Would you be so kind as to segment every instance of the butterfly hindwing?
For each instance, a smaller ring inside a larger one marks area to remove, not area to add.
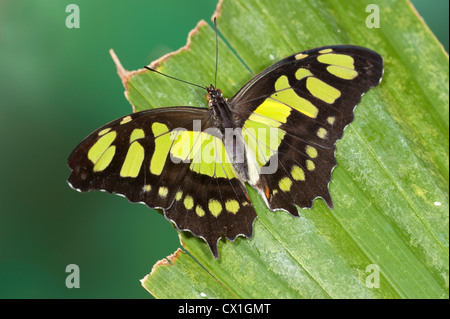
[[[294,205],[295,204],[301,207],[311,207],[314,199],[318,197],[323,198],[330,208],[333,206],[332,200],[328,190],[332,170],[336,164],[335,155],[334,157],[335,148],[321,148],[317,146],[312,146],[304,141],[296,138],[294,136],[286,134],[278,150],[276,159],[277,163],[277,172],[273,174],[262,174],[255,186],[264,196],[272,209],[280,208],[290,212],[297,217],[297,210]]]
[[[68,163],[73,171],[68,181],[73,188],[82,191],[86,191],[98,189],[123,195],[133,202],[142,202],[153,208],[162,208],[166,218],[173,221],[179,230],[190,230],[195,236],[204,238],[217,258],[217,241],[222,235],[232,240],[238,235],[251,236],[252,224],[256,214],[248,199],[244,184],[236,177],[226,154],[221,138],[211,127],[207,109],[180,107],[170,107],[144,111],[128,115],[112,122],[99,129],[87,137],[70,155]]]
[[[209,245],[214,256],[218,257],[217,242],[222,235],[232,240],[239,235],[251,236],[253,221],[256,217],[256,213],[247,196],[244,184],[238,178],[226,178],[222,177],[212,178],[206,175],[188,171],[189,178],[185,178],[176,194],[174,204],[166,213],[167,218],[174,221],[180,230],[189,230],[194,234],[205,239]]]
[[[276,163],[277,171],[259,175],[259,179],[251,182],[267,200],[271,209],[283,208],[294,215],[298,214],[294,204],[304,207],[311,207],[314,198],[322,197],[331,208],[332,203],[328,188],[332,170],[336,164],[334,153],[336,141],[342,136],[344,129],[353,119],[353,111],[363,95],[370,87],[375,86],[380,82],[383,71],[383,60],[378,54],[368,49],[355,46],[328,46],[314,49],[298,53],[278,62],[257,75],[229,101],[241,121],[244,129],[264,126],[275,131],[276,140],[267,146],[265,138],[255,137],[256,146],[248,145],[247,150],[256,154],[257,163],[261,171]],[[270,150],[266,155],[271,157],[262,162],[257,160],[261,149]]]

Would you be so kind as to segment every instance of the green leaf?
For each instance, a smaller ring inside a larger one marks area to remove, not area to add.
[[[337,165],[329,187],[335,206],[331,211],[320,199],[315,201],[312,209],[300,209],[300,217],[296,218],[282,211],[270,212],[254,188],[247,188],[258,215],[251,240],[239,236],[233,243],[223,239],[219,243],[219,260],[214,259],[204,241],[185,232],[180,235],[185,252],[180,250],[166,262],[155,266],[151,274],[143,278],[143,286],[159,298],[219,298],[226,297],[249,298],[449,298],[449,222],[448,215],[449,183],[448,154],[449,136],[448,105],[449,57],[409,3],[403,0],[377,1],[380,18],[380,28],[368,28],[366,7],[374,1],[290,0],[283,1],[261,0],[223,0],[218,7],[218,27],[225,41],[219,41],[219,62],[218,85],[229,98],[254,75],[284,57],[314,47],[337,44],[351,44],[364,46],[379,52],[385,60],[385,71],[382,83],[369,91],[355,111],[355,119],[337,145]],[[127,97],[136,110],[173,105],[206,106],[204,92],[195,88],[143,70],[127,72],[118,64],[119,73],[125,85]],[[215,39],[213,27],[202,21],[191,34],[186,48],[155,63],[159,70],[173,76],[203,85],[214,81],[215,59]]]

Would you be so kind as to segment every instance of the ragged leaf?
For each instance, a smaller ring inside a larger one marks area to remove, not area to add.
[[[298,0],[281,1],[258,0],[222,0],[216,13],[220,33],[226,41],[219,41],[218,85],[229,98],[254,75],[284,57],[314,47],[336,44],[352,44],[367,47],[380,53],[386,64],[382,83],[367,93],[355,111],[355,120],[345,131],[342,139],[337,144],[336,156],[338,164],[329,187],[335,206],[330,210],[321,199],[315,200],[313,209],[300,209],[298,219],[282,211],[271,212],[254,189],[248,186],[248,192],[258,214],[251,239],[237,238],[233,243],[222,239],[219,243],[219,260],[214,259],[204,241],[184,232],[180,236],[184,248],[190,254],[180,251],[167,263],[157,266],[143,281],[144,286],[157,298],[218,298],[227,297],[250,298],[449,298],[448,212],[449,182],[448,159],[449,128],[448,115],[449,66],[447,54],[407,1],[378,1],[380,28],[369,28],[366,20],[371,12],[365,12],[371,1]],[[173,105],[206,106],[204,92],[150,72],[127,72],[119,64],[119,73],[125,85],[127,97],[136,110]],[[155,64],[159,70],[173,76],[206,85],[214,81],[215,59],[215,35],[211,26],[202,21],[190,35],[187,47]]]

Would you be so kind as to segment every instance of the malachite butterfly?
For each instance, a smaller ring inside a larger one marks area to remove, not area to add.
[[[208,108],[181,106],[158,108],[130,114],[109,123],[90,134],[74,150],[67,161],[72,171],[68,181],[73,188],[81,191],[100,190],[123,195],[132,202],[142,202],[152,208],[162,208],[165,217],[181,231],[188,231],[206,241],[214,256],[218,257],[217,242],[223,236],[233,241],[239,234],[250,238],[256,214],[247,194],[245,182],[257,189],[271,210],[283,209],[298,217],[297,207],[311,207],[314,199],[320,196],[331,209],[333,203],[328,190],[332,170],[336,166],[335,143],[343,134],[344,129],[353,119],[353,110],[368,89],[379,84],[383,73],[383,61],[380,55],[366,48],[349,45],[320,47],[294,54],[274,64],[255,76],[229,100],[223,97],[221,91],[212,85],[207,88]]]

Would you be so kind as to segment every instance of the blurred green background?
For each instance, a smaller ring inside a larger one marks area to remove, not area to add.
[[[75,146],[89,133],[107,122],[131,112],[131,108],[123,94],[124,89],[107,50],[113,48],[127,70],[138,69],[164,54],[177,49],[185,44],[188,33],[201,18],[209,21],[216,7],[216,0],[169,0],[101,1],[8,0],[0,2],[0,241],[0,298],[152,298],[141,286],[139,280],[149,272],[156,261],[170,254],[179,247],[178,236],[172,226],[163,217],[143,205],[131,204],[123,198],[99,192],[80,194],[65,184],[70,171],[66,164],[67,157]],[[414,0],[414,5],[448,52],[449,38],[449,2],[445,0]],[[76,3],[80,9],[80,29],[66,29],[66,5]],[[68,289],[65,285],[67,264],[77,264],[80,268],[80,289]],[[306,49],[299,43],[298,50]]]

